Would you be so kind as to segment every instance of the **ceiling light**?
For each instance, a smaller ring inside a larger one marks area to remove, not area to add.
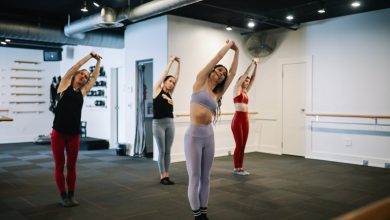
[[[326,12],[324,8],[322,8],[317,11],[317,12],[321,14],[325,13]]]
[[[93,5],[97,7],[101,7],[100,6],[97,1],[93,1]]]
[[[253,21],[249,21],[247,25],[249,28],[253,28],[255,26],[255,22]]]
[[[232,31],[233,30],[231,26],[226,26],[226,30],[228,31]]]
[[[1,41],[2,46],[3,45],[7,45],[8,44],[4,41]]]
[[[294,16],[290,14],[286,16],[286,19],[289,20],[293,20],[294,18]]]
[[[354,7],[359,7],[361,5],[360,2],[356,1],[355,0],[352,4],[351,2],[351,6]]]
[[[6,41],[7,43],[12,41],[9,39],[5,39],[5,43]]]
[[[84,3],[83,8],[79,9],[83,12],[88,12],[86,0],[84,0]]]

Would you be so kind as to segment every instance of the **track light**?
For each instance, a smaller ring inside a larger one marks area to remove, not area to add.
[[[226,26],[225,30],[226,29],[228,31],[232,31],[233,30],[231,26]]]
[[[325,8],[320,8],[317,12],[321,14],[325,13],[325,11],[326,13]]]
[[[100,5],[97,1],[93,1],[93,5],[96,7],[100,7]]]
[[[12,41],[9,39],[5,39],[5,43],[6,42],[8,43]]]
[[[7,45],[8,44],[4,41],[1,41],[0,43],[3,45]]]
[[[88,12],[87,5],[87,4],[86,0],[84,0],[84,3],[83,8],[79,9],[83,12]]]
[[[355,1],[351,3],[351,6],[357,8],[355,7],[359,7],[361,5],[359,1]]]
[[[249,21],[247,25],[249,28],[253,28],[255,26],[255,22],[253,21]]]
[[[288,14],[286,17],[287,20],[293,20],[294,18],[295,17],[291,14]]]

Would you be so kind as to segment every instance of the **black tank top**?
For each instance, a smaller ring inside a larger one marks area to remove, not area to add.
[[[171,95],[169,93],[165,93],[161,88],[161,91],[157,97],[153,99],[153,118],[156,119],[169,118],[173,118],[173,105],[169,104],[167,99],[163,97],[163,95],[169,97],[167,98],[171,99]]]
[[[53,128],[59,132],[68,135],[75,135],[80,134],[81,112],[83,104],[83,96],[80,90],[74,90],[72,86],[70,86],[63,92],[62,96],[58,102],[55,111],[55,116],[53,124]]]

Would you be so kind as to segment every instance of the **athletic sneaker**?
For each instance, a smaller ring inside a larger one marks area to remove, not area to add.
[[[244,170],[240,170],[240,175],[245,175],[243,176],[250,175],[250,173]]]

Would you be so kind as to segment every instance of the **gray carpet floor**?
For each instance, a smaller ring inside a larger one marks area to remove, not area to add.
[[[170,170],[171,178],[177,184],[170,186],[159,185],[157,163],[149,159],[136,159],[125,156],[116,156],[115,150],[80,151],[77,167],[78,173],[76,196],[80,203],[80,207],[64,208],[59,205],[59,196],[54,183],[53,170],[54,166],[49,145],[34,145],[30,143],[0,145],[0,220],[37,219],[80,219],[84,220],[109,219],[125,219],[134,220],[138,219],[185,220],[193,219],[187,196],[187,174],[184,162],[173,163]],[[258,153],[245,154],[244,164],[251,176],[236,176],[232,174],[232,157],[216,157],[213,165],[208,217],[212,220],[222,220],[237,219],[241,220],[262,219],[329,219],[390,195],[390,169],[378,168],[307,159],[291,156],[282,156]]]

